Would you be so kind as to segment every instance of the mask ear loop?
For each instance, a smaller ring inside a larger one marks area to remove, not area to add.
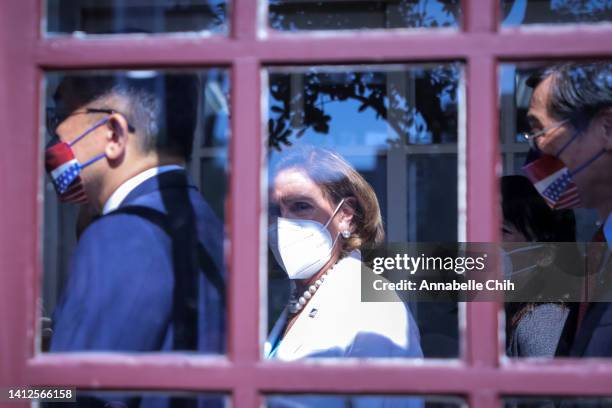
[[[327,222],[324,226],[326,228],[327,228],[337,213],[341,207],[345,200],[344,197],[337,206],[336,208]]]
[[[81,170],[82,169],[88,166],[105,157],[105,154],[103,153],[99,155],[80,165]]]
[[[607,150],[603,149],[593,157],[592,158],[588,160],[577,168],[570,172],[569,173],[570,176],[573,177],[585,168],[591,164],[604,154]]]
[[[324,226],[325,230],[338,212],[345,200],[344,197],[337,206],[336,208],[327,222]],[[336,235],[332,244],[332,248],[334,247],[337,242],[340,235],[339,231]]]
[[[86,131],[71,142],[67,144],[71,147],[86,136],[92,132],[96,129],[108,122],[109,118],[104,118],[104,119],[97,123],[92,127],[87,130]]]
[[[533,245],[517,248],[505,252],[509,255],[511,254],[523,252],[531,250],[543,248],[545,246],[542,244],[537,244]]]
[[[591,164],[605,153],[605,149],[602,149],[601,151],[574,170],[569,172],[570,177],[574,176]],[[555,156],[557,159],[561,155],[566,148],[579,136],[579,132],[576,132],[569,141],[564,144],[560,150]]]
[[[109,118],[108,117],[103,119],[87,130],[67,145],[71,147],[86,136],[101,126],[102,126],[108,122]],[[88,166],[105,157],[105,153],[101,153],[103,154],[98,155],[84,163],[79,165],[80,169],[82,169]]]
[[[560,158],[559,157],[575,139],[579,136],[579,132],[576,132],[570,139],[570,140],[566,142],[555,156],[556,158]]]

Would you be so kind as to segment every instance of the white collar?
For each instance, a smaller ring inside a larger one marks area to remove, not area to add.
[[[160,174],[170,171],[177,170],[184,170],[183,166],[175,165],[173,164],[150,168],[125,181],[113,192],[104,205],[102,213],[104,215],[117,209],[121,203],[127,196],[132,191],[138,186],[148,179]]]

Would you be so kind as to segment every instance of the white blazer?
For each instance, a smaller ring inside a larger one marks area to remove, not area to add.
[[[394,302],[361,302],[361,257],[359,251],[353,251],[350,255],[339,261],[328,274],[324,282],[306,305],[286,336],[282,337],[288,315],[287,308],[273,327],[265,347],[266,358],[291,361],[307,357],[422,357],[418,329],[408,308],[398,299]]]

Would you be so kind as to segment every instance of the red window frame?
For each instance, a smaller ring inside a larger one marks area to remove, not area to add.
[[[362,32],[357,35],[335,34],[315,37],[307,33],[291,34],[271,33],[258,37],[259,6],[257,0],[232,0],[231,35],[223,38],[183,38],[176,36],[135,39],[129,37],[82,40],[71,38],[44,38],[40,33],[42,0],[2,1],[0,16],[0,177],[0,386],[34,385],[58,385],[105,389],[219,391],[229,393],[235,407],[258,407],[263,394],[271,392],[380,393],[459,395],[465,397],[472,408],[495,407],[504,395],[544,395],[591,396],[612,394],[612,360],[558,360],[542,362],[507,361],[499,356],[502,349],[498,334],[498,303],[467,303],[467,325],[463,331],[464,349],[460,361],[394,365],[371,362],[356,365],[274,364],[260,360],[260,280],[259,276],[262,157],[265,137],[261,117],[261,78],[263,66],[282,64],[314,64],[434,61],[464,61],[467,101],[466,181],[467,191],[467,241],[498,241],[499,197],[496,171],[499,156],[498,119],[498,63],[529,60],[599,58],[612,56],[612,27],[560,27],[502,30],[498,28],[499,0],[462,0],[463,28],[459,31],[387,31]],[[223,358],[197,358],[175,355],[136,356],[42,355],[35,353],[37,312],[36,307],[42,271],[40,233],[42,229],[40,127],[41,78],[45,70],[156,67],[200,67],[223,66],[231,69],[231,167],[228,230],[231,236],[230,265],[228,356]]]

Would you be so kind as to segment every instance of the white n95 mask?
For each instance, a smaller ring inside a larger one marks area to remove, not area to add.
[[[331,258],[333,248],[337,241],[339,232],[333,240],[327,227],[338,211],[343,203],[344,198],[338,205],[325,225],[313,220],[293,219],[278,217],[277,222],[269,228],[269,242],[271,250],[278,263],[285,271],[290,279],[308,279],[315,275]]]

